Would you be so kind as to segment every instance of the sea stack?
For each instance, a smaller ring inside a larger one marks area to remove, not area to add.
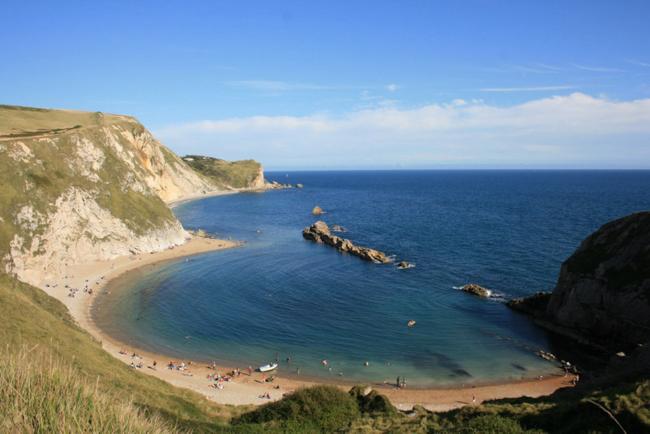
[[[351,241],[332,234],[327,224],[322,221],[318,221],[303,230],[303,237],[308,240],[318,243],[322,243],[336,248],[341,252],[346,252],[359,257],[365,260],[377,263],[387,263],[391,262],[387,255],[380,251],[370,248],[357,246]]]

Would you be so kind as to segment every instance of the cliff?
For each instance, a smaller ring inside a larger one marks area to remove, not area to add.
[[[266,188],[263,169],[260,163],[253,160],[244,160],[231,162],[216,158],[206,156],[188,155],[182,158],[185,163],[195,170],[209,179],[215,184],[225,189],[262,189]]]
[[[552,294],[538,294],[530,298],[510,301],[509,306],[533,315],[541,324],[554,331],[588,343],[593,343],[606,347],[635,347],[650,341],[650,212],[640,212],[608,223],[584,240],[574,254],[562,264],[557,284]]]
[[[198,172],[160,143],[134,117],[75,111],[41,109],[0,105],[0,270],[15,275],[23,281],[38,284],[41,279],[62,273],[67,264],[107,259],[128,254],[161,250],[185,242],[187,234],[165,203],[187,196],[193,196],[224,190],[225,186]]]

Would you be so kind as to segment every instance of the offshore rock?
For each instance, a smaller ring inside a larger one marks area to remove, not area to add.
[[[377,250],[365,247],[357,246],[351,241],[332,234],[327,224],[322,221],[318,221],[303,230],[303,238],[312,241],[325,244],[337,248],[337,250],[357,256],[365,260],[377,263],[387,263],[391,262],[386,254]]]
[[[488,289],[476,284],[471,283],[465,285],[460,288],[460,290],[477,296],[486,298],[490,297],[490,296],[492,292]]]

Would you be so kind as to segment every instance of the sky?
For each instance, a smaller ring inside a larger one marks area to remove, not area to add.
[[[178,154],[202,154],[228,159],[256,158],[268,169],[588,168],[650,168],[650,1],[513,1],[235,1],[130,1],[73,1],[45,2],[4,0],[0,13],[0,103],[132,114]]]

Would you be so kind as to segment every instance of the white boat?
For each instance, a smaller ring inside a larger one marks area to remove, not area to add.
[[[260,372],[266,372],[271,371],[277,368],[279,364],[275,363],[271,363],[273,364],[267,364],[259,367],[258,370]]]

